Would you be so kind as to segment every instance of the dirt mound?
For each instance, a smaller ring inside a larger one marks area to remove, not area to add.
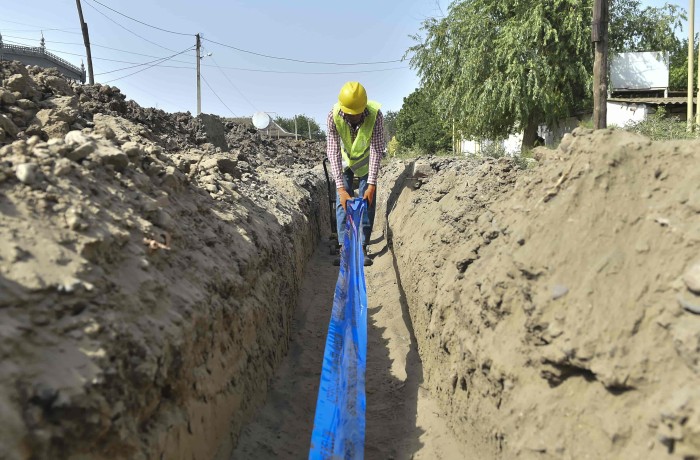
[[[325,188],[318,160],[322,147],[317,143],[264,140],[257,134],[229,124],[226,135],[229,145],[227,152],[208,143],[198,118],[137,107],[112,86],[74,86],[52,71],[3,62],[0,72],[0,160],[0,407],[4,418],[0,430],[0,458],[6,459],[117,458],[210,458],[228,455],[244,421],[261,401],[274,367],[287,350],[290,322],[299,289],[302,270],[327,222]]]
[[[700,458],[700,364],[700,278],[700,141],[652,142],[641,136],[623,132],[579,130],[565,138],[557,151],[539,150],[540,167],[519,173],[509,161],[419,163],[414,170],[398,164],[384,170],[389,214],[389,232],[409,305],[428,387],[437,396],[456,433],[472,447],[473,457],[485,458]],[[417,189],[414,177],[432,175]]]

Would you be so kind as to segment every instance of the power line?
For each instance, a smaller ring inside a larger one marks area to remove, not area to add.
[[[226,73],[221,68],[213,57],[214,56],[210,56],[215,65],[224,76],[229,83],[241,96],[255,111],[259,111],[258,110],[248,99],[244,94],[243,92],[239,90],[237,86],[233,83]]]
[[[203,67],[218,67],[219,69],[258,73],[284,74],[291,75],[341,75],[361,73],[375,73],[407,69],[411,67],[403,66],[378,69],[319,72],[287,71],[270,70],[266,69],[245,68],[225,66],[219,66],[213,58],[215,65],[202,64]],[[90,45],[136,55],[159,59],[163,59],[157,56],[123,50],[95,44]],[[94,60],[130,64],[147,64],[106,58],[93,57]],[[61,50],[46,48],[49,51],[73,56],[84,57],[84,54],[74,53]],[[194,67],[184,66],[158,65],[161,67],[167,68],[186,69],[194,70]],[[26,46],[33,46],[30,44],[8,40],[7,43]],[[81,43],[55,42],[50,43],[85,46]],[[171,59],[170,62],[186,64],[190,64],[190,62],[175,59]],[[228,78],[227,74],[224,71],[224,75]]]
[[[91,0],[94,2],[118,14],[131,20],[151,28],[165,32],[178,35],[189,36],[194,36],[194,34],[183,33],[169,30],[158,27],[144,22],[129,16],[114,9],[104,4],[97,0]]]
[[[125,53],[130,54],[147,57],[158,58],[159,56],[150,55],[116,48],[98,44],[91,42],[91,47],[97,47]],[[49,44],[61,44],[66,45],[79,46],[83,47],[85,43],[69,42],[64,42],[60,41],[48,40]],[[19,39],[24,40],[34,40],[34,37],[24,37],[9,35],[3,35],[3,37],[7,37]],[[181,61],[173,61],[178,62],[185,63],[189,64],[189,62]],[[113,61],[116,62],[127,62],[125,61]]]
[[[225,44],[204,38],[202,38],[203,40],[225,47],[233,49],[237,51],[271,59],[281,60],[294,62],[308,64],[318,64],[342,66],[367,65],[384,64],[402,62],[402,60],[376,61],[370,62],[340,63],[336,62],[316,61],[310,61],[276,56],[264,54],[243,49],[230,45]]]
[[[151,62],[142,63],[104,58],[95,57],[94,60],[130,64],[135,64],[134,68],[135,67],[148,64]],[[45,50],[50,52],[64,54],[73,56],[84,57],[84,54],[73,53],[49,48],[45,48]],[[162,65],[161,67],[171,68],[186,69],[192,70],[193,67],[163,65]],[[25,46],[29,46],[28,44],[9,40],[8,39],[7,43],[17,45]],[[151,57],[157,57],[156,61],[168,58],[164,57],[148,56]],[[173,62],[188,63],[185,61],[173,60]],[[104,72],[107,73],[112,73],[110,72]]]
[[[103,83],[108,83],[126,78],[154,67],[174,57],[185,53],[192,50],[194,47],[188,47],[188,48],[178,53],[172,55],[166,58],[162,59],[159,63],[153,64],[147,67],[131,73],[105,82]]]
[[[47,28],[38,28],[34,29],[2,29],[2,31],[9,32],[38,32],[36,31],[42,32],[51,31],[62,32],[80,34],[77,32],[69,32],[69,31],[74,29],[67,29]]]
[[[132,31],[126,27],[120,24],[114,20],[98,9],[86,0],[85,0],[86,4],[92,8],[110,21],[117,25],[121,28],[143,40],[154,45],[172,52],[175,52],[175,50],[168,48],[150,40]]]
[[[202,79],[212,92],[223,105],[231,112],[234,117],[238,117],[237,116],[224,102],[218,95],[211,86],[201,73],[200,74],[200,75]]]
[[[94,75],[103,75],[121,71],[152,64],[155,63],[157,65],[175,56],[174,55],[169,57],[162,57],[152,61],[141,63],[131,63],[136,65],[130,66],[99,73]],[[177,55],[182,54],[181,52]],[[120,61],[123,62],[125,61]],[[185,68],[187,67],[182,67]]]

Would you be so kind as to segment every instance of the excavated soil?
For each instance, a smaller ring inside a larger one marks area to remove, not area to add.
[[[395,164],[383,171],[383,188],[391,190],[388,232],[405,292],[423,366],[425,385],[440,403],[440,415],[446,418],[472,458],[636,458],[700,458],[700,246],[700,141],[652,142],[642,136],[611,130],[592,132],[580,129],[565,137],[557,151],[538,149],[539,168],[519,173],[508,160],[482,162],[435,160],[410,167]],[[424,177],[418,189],[414,177]]]
[[[81,86],[67,82],[55,71],[0,63],[0,421],[0,459],[306,458],[336,275],[325,244],[329,223],[322,143],[270,140],[226,120],[141,108],[111,86]],[[642,136],[611,130],[593,132],[580,129],[566,136],[557,150],[536,149],[537,167],[522,172],[511,160],[425,158],[414,163],[391,162],[382,169],[377,222],[371,246],[375,265],[368,267],[367,458],[697,459],[700,447],[700,141],[652,142]]]
[[[319,205],[327,199],[320,164],[322,144],[269,140],[228,123],[225,151],[209,142],[206,123],[190,116],[140,108],[112,86],[72,86],[54,72],[3,62],[0,68],[0,153],[0,355],[0,459],[124,458],[227,458],[245,421],[265,397],[268,380],[287,351],[291,324],[304,268],[329,218]]]

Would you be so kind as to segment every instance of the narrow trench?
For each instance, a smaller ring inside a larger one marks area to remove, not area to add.
[[[385,235],[385,218],[379,210],[370,246],[374,264],[365,270],[368,289],[368,338],[366,384],[367,399],[365,459],[424,459],[447,460],[464,458],[464,451],[441,417],[436,403],[422,386],[423,371],[412,328],[407,302],[398,276],[395,258]],[[231,458],[236,460],[285,458],[292,459],[307,459],[323,355],[338,268],[333,266],[325,238],[316,249],[306,269],[293,324],[289,353],[278,368],[268,390],[267,402],[244,427]]]

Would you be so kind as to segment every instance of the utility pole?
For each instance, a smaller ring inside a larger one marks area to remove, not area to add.
[[[297,121],[297,116],[295,113],[294,117],[295,135],[295,140],[298,140],[298,136]]]
[[[592,41],[595,46],[594,79],[594,86],[593,90],[594,102],[594,106],[593,119],[594,129],[602,129],[607,127],[607,100],[608,78],[607,70],[608,66],[608,34],[609,0],[594,0],[592,30]]]
[[[312,139],[311,134],[310,118],[307,117],[307,122],[309,137],[310,141]]]
[[[89,38],[88,26],[85,22],[84,19],[80,0],[76,0],[76,2],[80,20],[82,33],[86,50],[87,61],[88,63],[88,68],[89,84],[94,86],[94,77],[90,43]]]
[[[687,131],[692,133],[693,127],[693,90],[694,54],[694,46],[695,42],[694,37],[695,11],[695,0],[689,0],[689,11],[688,22],[689,30],[688,53],[688,72],[687,95]],[[700,84],[700,57],[698,60],[699,69],[698,80]],[[700,123],[700,110],[698,110],[698,117],[696,122]]]
[[[201,59],[200,55],[201,47],[201,42],[200,35],[199,32],[196,36],[196,63],[197,95],[197,115],[201,114],[201,86],[200,63]]]

